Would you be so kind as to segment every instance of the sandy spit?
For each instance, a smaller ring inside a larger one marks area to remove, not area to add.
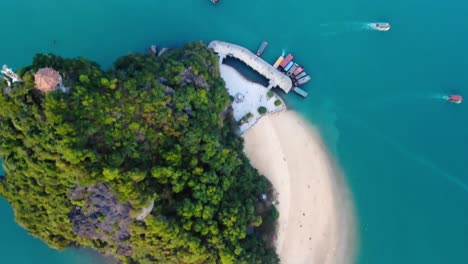
[[[278,195],[280,217],[278,221],[278,230],[276,243],[277,251],[283,264],[308,264],[312,263],[329,264],[346,264],[354,262],[354,257],[356,237],[356,228],[351,199],[343,176],[337,168],[327,152],[317,131],[295,112],[287,110],[275,113],[261,118],[256,125],[244,133],[245,145],[244,150],[252,164],[256,168],[271,181]]]

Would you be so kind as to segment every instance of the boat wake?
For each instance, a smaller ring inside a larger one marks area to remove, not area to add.
[[[429,94],[431,93],[426,94],[413,92],[414,93],[401,93],[382,95],[377,98],[373,98],[364,104],[362,104],[357,108],[366,109],[374,109],[391,108],[397,106],[405,106],[414,105],[415,107],[419,105],[423,105],[436,102],[440,104],[441,101],[450,101],[450,96],[446,94],[439,93]]]
[[[447,101],[449,100],[449,96],[448,95],[440,94],[434,94],[430,96],[433,99],[447,100]]]
[[[333,36],[355,32],[370,31],[376,30],[371,26],[372,22],[332,22],[330,23],[326,23],[320,24],[320,27],[324,32],[321,33],[322,36]]]
[[[349,111],[337,111],[339,117],[344,117],[345,121],[351,122],[353,124],[365,130],[371,135],[376,138],[380,139],[387,144],[400,153],[408,159],[417,163],[427,168],[443,177],[460,188],[468,194],[468,185],[461,180],[457,177],[445,171],[436,165],[432,162],[422,156],[415,153],[407,149],[405,146],[394,139],[388,136],[376,129],[372,127],[367,123],[361,119],[349,113]]]

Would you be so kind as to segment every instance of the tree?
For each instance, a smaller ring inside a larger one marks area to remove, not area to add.
[[[258,108],[258,113],[262,115],[267,113],[267,109],[264,107],[262,106]]]
[[[112,68],[104,73],[98,65],[83,58],[65,59],[51,54],[35,56],[32,64],[19,71],[25,83],[15,83],[9,94],[0,94],[0,156],[4,162],[6,177],[0,180],[0,194],[12,204],[18,222],[33,235],[40,238],[53,247],[61,249],[73,244],[92,247],[103,252],[113,254],[128,263],[278,263],[276,253],[263,241],[247,235],[247,226],[253,226],[261,232],[262,216],[255,214],[255,198],[270,189],[270,183],[252,167],[243,152],[242,140],[236,135],[236,124],[232,115],[223,114],[231,101],[220,77],[217,57],[202,43],[191,43],[162,57],[131,54],[117,59]],[[65,86],[70,87],[69,94],[56,91],[45,94],[34,89],[34,74],[38,69],[48,66],[60,72]],[[183,77],[189,71],[198,81],[194,83]],[[144,210],[151,211],[144,219],[137,220]]]

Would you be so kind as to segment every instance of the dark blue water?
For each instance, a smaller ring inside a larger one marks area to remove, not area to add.
[[[468,45],[467,2],[460,0],[439,1],[431,0],[382,1],[358,0],[353,1],[335,0],[328,1],[224,0],[216,7],[207,0],[164,1],[160,0],[103,0],[99,1],[17,0],[2,3],[2,40],[0,44],[0,61],[16,67],[28,64],[33,53],[50,51],[66,56],[85,56],[107,67],[116,57],[129,52],[142,51],[153,43],[159,46],[178,46],[187,41],[220,39],[245,46],[255,51],[263,39],[270,43],[263,57],[273,63],[283,50],[294,53],[297,63],[305,66],[314,79],[304,88],[311,94],[304,100],[292,94],[285,96],[289,105],[303,114],[320,129],[331,151],[344,171],[353,196],[358,223],[357,264],[390,263],[468,263],[468,224],[468,175],[464,172],[468,160],[467,125],[468,104],[452,105],[440,98],[444,95],[457,92],[468,97]],[[88,263],[85,257],[77,257],[71,253],[59,253],[46,248],[41,242],[27,236],[23,230],[14,226],[11,210],[1,202],[2,230],[0,263],[13,263],[21,257],[27,263],[37,262],[39,256],[51,263]],[[369,21],[389,21],[393,28],[386,33],[370,31],[363,27]]]

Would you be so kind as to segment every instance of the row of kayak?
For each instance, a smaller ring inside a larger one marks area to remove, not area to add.
[[[293,61],[294,56],[292,54],[288,54],[286,57],[280,56],[277,60],[273,66],[281,70],[286,73],[285,74],[291,78],[295,86],[299,86],[304,84],[311,80],[311,78],[304,70],[304,68]]]

